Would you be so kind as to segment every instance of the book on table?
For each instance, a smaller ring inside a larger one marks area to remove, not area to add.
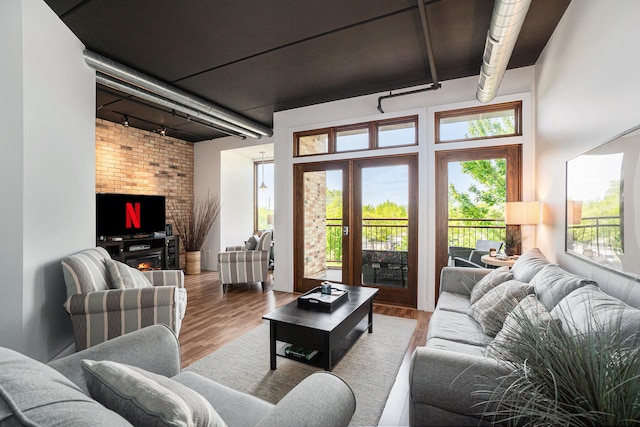
[[[285,348],[285,355],[292,357],[301,359],[310,360],[318,354],[318,351],[313,349],[306,349],[302,347],[291,345]]]

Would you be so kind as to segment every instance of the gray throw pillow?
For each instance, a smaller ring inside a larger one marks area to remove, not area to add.
[[[106,259],[105,264],[111,281],[110,285],[111,289],[123,289],[147,287],[151,287],[152,285],[148,278],[145,276],[138,270],[118,261],[111,259]]]
[[[535,275],[530,284],[534,286],[534,291],[538,299],[545,307],[549,311],[553,309],[560,300],[576,289],[589,284],[595,285],[597,282],[575,275],[571,274],[565,271],[557,265],[553,264],[549,264],[544,267]]]
[[[507,316],[522,299],[533,292],[533,288],[530,284],[521,282],[515,280],[511,280],[496,286],[470,307],[468,315],[478,322],[486,335],[495,336],[500,331]]]
[[[245,251],[248,251],[255,250],[257,245],[257,239],[254,237],[256,236],[251,236],[245,243]]]
[[[550,263],[538,248],[533,248],[521,255],[511,269],[514,279],[522,282],[529,283],[538,272],[545,266]]]
[[[166,377],[148,372],[135,367],[110,361],[99,361],[83,360],[82,365],[91,396],[106,407],[118,413],[134,425],[157,426],[227,426],[224,422],[206,399],[198,393],[183,385]]]
[[[528,295],[520,301],[516,307],[509,313],[505,320],[502,328],[495,338],[484,351],[485,356],[517,362],[516,356],[509,352],[509,344],[520,340],[524,327],[522,322],[527,322],[531,325],[539,329],[541,334],[558,324],[551,316],[542,303],[538,301],[535,295]]]
[[[504,266],[496,269],[484,276],[472,289],[470,295],[470,303],[473,304],[479,300],[483,296],[492,289],[505,282],[513,279],[513,275],[510,272],[508,267]]]
[[[640,343],[640,310],[626,304],[622,301],[604,292],[598,287],[594,285],[586,285],[575,290],[562,299],[550,312],[553,317],[560,319],[564,332],[576,336],[585,336],[599,334],[615,335],[622,345],[626,347],[637,347]]]

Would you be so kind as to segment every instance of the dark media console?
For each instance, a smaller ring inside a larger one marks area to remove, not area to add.
[[[97,245],[105,248],[109,253],[112,259],[117,260],[138,269],[145,270],[154,270],[158,269],[171,270],[176,270],[180,269],[179,249],[179,236],[173,235],[164,237],[150,237],[124,238],[121,240],[98,240]]]

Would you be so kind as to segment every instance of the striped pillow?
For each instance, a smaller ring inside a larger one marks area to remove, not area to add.
[[[151,287],[152,285],[150,281],[138,270],[118,261],[111,259],[106,259],[105,263],[110,279],[110,289],[125,289],[134,288]]]

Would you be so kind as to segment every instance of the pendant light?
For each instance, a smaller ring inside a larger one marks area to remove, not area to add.
[[[264,151],[261,151],[262,159],[261,163],[262,171],[262,181],[260,187],[259,185],[259,190],[264,191],[268,189],[264,181]]]

